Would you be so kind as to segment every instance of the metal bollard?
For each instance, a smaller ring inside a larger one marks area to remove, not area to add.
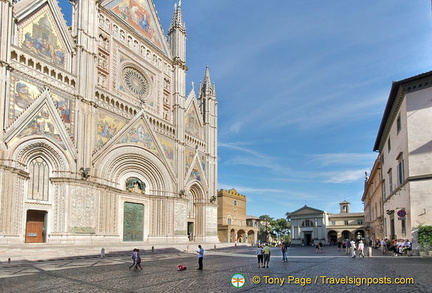
[[[8,258],[8,263],[11,263],[11,258]]]
[[[368,257],[372,257],[372,247],[368,247]]]
[[[154,253],[154,246],[152,246],[151,251],[152,249],[152,253]]]
[[[214,245],[214,250],[216,250],[216,245]]]
[[[101,258],[105,258],[105,250],[103,247],[101,250]]]

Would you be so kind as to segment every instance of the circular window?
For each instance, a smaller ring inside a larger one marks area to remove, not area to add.
[[[129,67],[125,67],[123,71],[123,77],[124,83],[127,89],[133,94],[137,96],[142,97],[147,93],[148,86],[146,78],[137,70],[133,68]]]

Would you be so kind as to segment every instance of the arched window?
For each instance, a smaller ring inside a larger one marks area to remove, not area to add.
[[[313,227],[314,225],[312,221],[310,220],[304,220],[302,223],[302,227]]]
[[[29,174],[30,178],[29,181],[27,198],[31,200],[49,201],[49,167],[45,160],[40,157],[37,157],[30,162],[29,167]]]
[[[232,220],[230,216],[229,215],[227,221],[228,225],[231,225],[232,224]]]

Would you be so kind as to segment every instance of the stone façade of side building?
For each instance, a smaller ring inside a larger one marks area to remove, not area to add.
[[[218,191],[218,234],[220,242],[228,242],[249,243],[253,244],[257,242],[258,232],[259,218],[246,215],[246,207],[247,197],[239,193],[234,189],[226,190],[222,189]]]
[[[336,214],[326,212],[322,210],[316,209],[305,205],[305,206],[295,211],[288,214],[288,218],[291,223],[291,243],[294,245],[312,245],[320,241],[324,244],[335,244],[339,241],[347,239],[362,239],[365,237],[364,226],[364,213],[354,213],[350,212],[350,203],[346,201],[343,201],[339,203],[340,209],[340,213]]]
[[[208,67],[204,72],[204,78],[199,89],[186,93],[186,31],[180,3],[175,6],[171,24],[166,36],[161,26],[155,6],[151,0],[92,0],[70,1],[73,13],[71,27],[67,25],[56,0],[5,0],[0,2],[0,129],[0,243],[62,243],[134,242],[141,243],[172,242],[179,243],[191,241],[217,242],[217,138],[217,104],[215,88],[211,81]]]

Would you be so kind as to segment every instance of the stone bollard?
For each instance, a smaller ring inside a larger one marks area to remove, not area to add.
[[[371,257],[372,257],[372,247],[368,247],[368,256]]]
[[[8,263],[11,263],[11,258],[8,258]]]
[[[235,243],[235,248],[237,248],[237,243]]]
[[[152,249],[152,254],[154,254],[154,246],[152,246],[151,251]]]
[[[214,250],[216,250],[216,245],[214,245]]]
[[[101,258],[105,258],[105,248],[102,248],[101,251]]]

